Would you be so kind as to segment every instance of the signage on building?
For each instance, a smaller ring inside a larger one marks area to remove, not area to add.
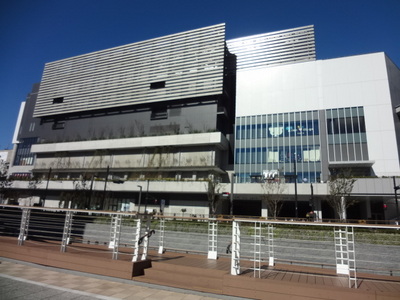
[[[263,179],[266,180],[273,180],[278,177],[279,173],[278,175],[278,170],[264,170],[263,173]]]

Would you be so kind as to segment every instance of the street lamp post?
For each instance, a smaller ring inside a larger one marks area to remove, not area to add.
[[[400,186],[396,186],[396,181],[395,176],[393,176],[393,180],[394,188],[395,196],[396,212],[396,217],[398,220],[399,216],[399,210],[398,203],[397,190],[399,190],[400,188]]]
[[[95,176],[96,175],[92,175],[91,180],[90,188],[89,192],[89,196],[87,202],[86,208],[89,209],[90,209],[91,202],[92,198],[93,184]]]
[[[142,191],[142,186],[140,185],[137,186],[140,188],[139,194],[138,205],[138,215],[140,212],[141,199]]]
[[[148,198],[149,186],[149,180],[147,180],[147,190],[145,200],[145,212],[144,212],[146,215],[147,211]]]
[[[109,174],[110,169],[108,165],[107,167],[105,179],[105,182],[104,187],[102,201],[101,208],[103,211],[105,202],[106,195],[106,191],[107,185]]]
[[[298,206],[297,183],[297,174],[296,157],[296,153],[294,153],[294,177],[295,183],[294,181],[295,187],[295,217],[298,218]]]
[[[233,213],[233,201],[234,185],[234,180],[236,175],[237,174],[233,173],[231,175],[231,185],[230,202],[230,214],[232,217]]]

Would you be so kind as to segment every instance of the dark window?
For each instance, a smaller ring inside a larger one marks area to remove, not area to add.
[[[63,103],[64,97],[56,97],[58,98],[53,98],[53,104]]]
[[[363,132],[362,133],[366,132],[365,123],[364,116],[360,116],[359,119],[360,129],[359,127],[359,132]]]
[[[159,108],[157,109],[153,109],[151,113],[151,120],[154,120],[167,119],[168,117],[167,109],[165,108]]]
[[[57,121],[53,124],[52,128],[53,130],[64,129],[65,125],[65,121]]]
[[[150,83],[150,89],[156,89],[165,88],[165,83],[167,82],[163,81],[158,81],[160,82],[156,82]]]
[[[360,133],[364,133],[365,131],[365,123],[364,118],[365,117],[362,116],[358,117],[349,117],[343,118],[327,119],[327,124],[328,134],[343,134]]]

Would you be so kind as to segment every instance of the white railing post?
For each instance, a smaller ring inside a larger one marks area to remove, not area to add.
[[[140,244],[139,243],[141,232],[141,219],[139,215],[138,218],[134,221],[136,221],[136,227],[134,235],[134,252],[132,260],[132,262],[134,262],[138,261],[139,251]]]
[[[231,252],[232,250],[231,257],[231,275],[239,275],[240,273],[240,223],[237,221],[233,221],[232,224],[232,233]]]
[[[261,260],[262,248],[262,226],[261,222],[254,222],[254,226],[253,231],[254,229],[253,240],[253,265],[254,277],[256,277],[260,278],[261,274],[261,264],[262,258]]]
[[[111,226],[110,239],[109,248],[113,250],[113,254],[112,259],[118,259],[119,244],[121,231],[122,227],[122,215],[120,214],[115,214],[117,215],[112,215],[111,222]]]
[[[29,208],[24,208],[23,207],[22,212],[20,227],[20,232],[18,238],[18,245],[23,245],[23,244],[26,239],[28,234],[30,217],[31,209]]]
[[[69,244],[70,240],[71,231],[73,219],[73,212],[71,211],[67,211],[66,213],[64,225],[63,234],[62,239],[61,252],[65,252],[68,244]]]
[[[339,226],[334,228],[335,252],[336,264],[336,274],[349,275],[348,260],[347,237],[346,230],[347,232],[346,226]]]
[[[146,223],[146,229],[144,238],[143,243],[142,253],[141,260],[145,260],[147,259],[148,249],[149,239],[150,231],[151,217],[149,216],[147,216]]]
[[[159,239],[159,247],[158,252],[159,254],[163,254],[164,252],[164,244],[165,226],[165,218],[161,218],[160,220]]]
[[[347,238],[348,248],[347,246],[348,254],[348,258],[349,278],[349,287],[352,288],[353,286],[352,282],[354,282],[354,288],[358,288],[357,279],[355,252],[354,233],[354,229],[353,227],[349,227],[347,231]]]
[[[217,259],[218,254],[217,253],[217,238],[218,224],[216,220],[214,219],[210,219],[208,222],[208,259]]]
[[[349,288],[353,287],[352,281],[354,284],[354,288],[357,288],[356,263],[355,257],[354,234],[354,228],[351,226],[339,226],[334,229],[335,244],[336,266],[336,270],[337,274],[348,275],[349,279]]]
[[[268,231],[267,235],[268,243],[269,263],[269,266],[273,266],[275,265],[274,258],[274,228],[272,224],[268,224]]]

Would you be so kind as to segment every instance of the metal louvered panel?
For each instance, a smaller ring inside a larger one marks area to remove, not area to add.
[[[227,44],[229,51],[237,56],[237,69],[246,69],[294,63],[303,61],[316,60],[315,48],[314,25],[268,33],[250,36],[236,39],[228,40]]]
[[[34,117],[38,117],[124,106],[143,103],[173,100],[222,94],[225,45],[225,24],[212,26],[167,36],[108,49],[48,63],[45,67],[34,113]],[[160,83],[153,89],[151,83]]]

